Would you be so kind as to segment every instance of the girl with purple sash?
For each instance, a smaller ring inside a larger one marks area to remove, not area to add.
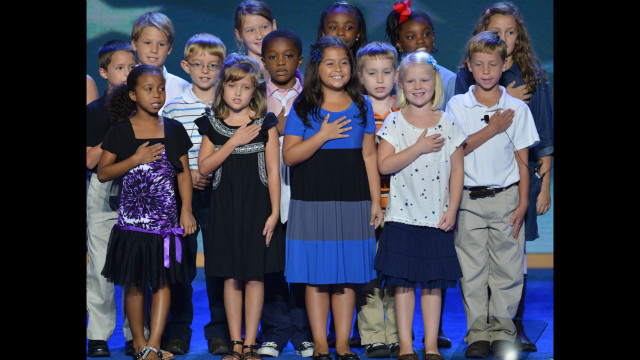
[[[182,124],[175,120],[163,118],[157,114],[165,102],[165,81],[160,68],[141,64],[129,73],[127,83],[116,89],[108,101],[113,124],[101,145],[103,152],[98,165],[98,179],[103,182],[122,177],[122,189],[120,198],[118,220],[111,232],[105,264],[101,275],[125,289],[125,306],[132,333],[135,358],[162,359],[167,360],[176,356],[159,348],[170,304],[170,284],[190,281],[182,264],[181,247],[181,236],[195,232],[196,223],[191,211],[192,186],[190,172],[182,170],[188,169],[188,151],[192,144]],[[149,285],[152,291],[152,301],[149,339],[144,336],[144,291]],[[181,209],[177,207],[176,195],[181,197]]]

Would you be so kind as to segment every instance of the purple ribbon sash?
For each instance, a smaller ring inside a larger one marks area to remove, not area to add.
[[[158,230],[148,230],[140,228],[133,226],[118,226],[119,229],[126,230],[135,231],[154,234],[158,234],[162,236],[164,241],[164,266],[169,269],[170,265],[170,246],[171,234],[175,235],[176,243],[175,241],[176,249],[176,259],[180,264],[182,257],[181,240],[177,235],[184,235],[184,230],[180,228],[174,228]]]

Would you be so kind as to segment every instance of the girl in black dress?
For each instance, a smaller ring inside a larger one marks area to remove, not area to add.
[[[263,87],[259,87],[260,65],[247,55],[230,54],[225,60],[214,95],[214,112],[212,116],[204,116],[194,121],[203,137],[199,155],[198,166],[201,174],[215,173],[212,180],[211,231],[208,238],[210,253],[205,254],[205,271],[207,275],[224,277],[224,301],[231,340],[230,352],[222,359],[258,359],[256,338],[263,305],[264,293],[263,274],[284,271],[284,242],[281,238],[279,211],[280,206],[279,141],[276,127],[277,119],[273,113],[266,113],[266,98]],[[244,346],[242,340],[242,312],[244,302],[245,335]]]

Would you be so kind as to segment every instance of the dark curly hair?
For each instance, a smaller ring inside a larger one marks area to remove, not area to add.
[[[110,121],[113,123],[118,123],[127,120],[132,116],[136,109],[136,104],[129,96],[129,92],[134,91],[137,85],[138,78],[143,74],[156,74],[164,80],[162,69],[158,67],[150,65],[139,65],[132,69],[127,78],[127,83],[114,88],[112,92],[108,96],[107,101],[110,117]]]
[[[367,119],[366,116],[368,109],[366,102],[360,90],[360,84],[356,72],[356,65],[352,54],[345,42],[338,38],[330,35],[326,35],[318,39],[311,47],[310,53],[308,58],[310,59],[306,66],[303,79],[303,89],[302,94],[298,95],[293,104],[294,109],[301,118],[305,125],[310,126],[310,117],[319,122],[323,121],[320,114],[320,108],[324,100],[324,96],[318,70],[324,50],[329,47],[336,47],[344,49],[348,56],[350,65],[350,78],[345,86],[345,90],[358,108],[362,117],[362,123],[366,123]]]

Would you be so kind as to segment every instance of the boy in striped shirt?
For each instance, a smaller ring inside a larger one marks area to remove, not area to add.
[[[198,172],[198,157],[202,137],[197,130],[194,120],[206,114],[214,113],[211,108],[219,72],[226,55],[226,47],[217,36],[206,33],[200,33],[193,36],[187,41],[181,66],[191,78],[192,82],[180,95],[168,101],[162,111],[162,116],[180,121],[187,131],[193,144],[189,152],[189,164],[193,185],[192,208],[198,227],[194,233],[183,238],[183,264],[191,276],[192,281],[196,275],[197,239],[198,232],[202,230],[204,239],[208,230],[211,195],[211,174],[205,178]],[[171,286],[171,303],[169,320],[166,325],[163,338],[166,342],[164,348],[177,356],[188,352],[192,332],[190,326],[193,320],[192,289],[190,284],[178,284]],[[218,353],[220,349],[211,349],[212,342],[223,343],[228,342],[228,330],[222,299],[222,282],[215,278],[206,278],[212,320],[205,328],[205,336],[209,343],[209,350]],[[220,286],[215,285],[220,281]]]

